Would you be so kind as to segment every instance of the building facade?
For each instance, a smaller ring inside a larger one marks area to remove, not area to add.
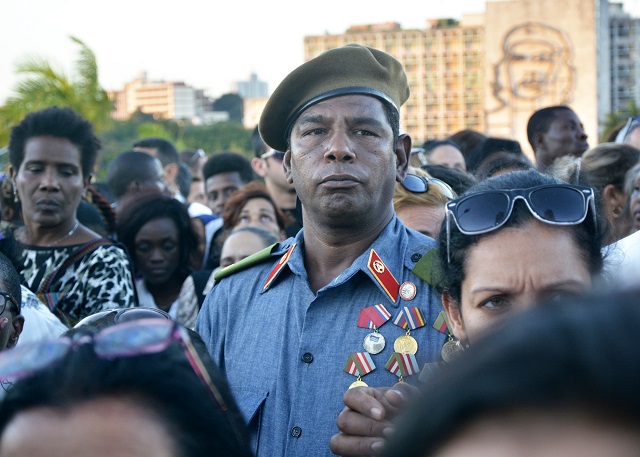
[[[463,16],[460,21],[450,19],[428,20],[424,30],[404,30],[396,23],[353,26],[343,34],[304,37],[305,60],[312,58],[329,49],[351,43],[359,43],[386,51],[404,63],[412,95],[401,111],[401,128],[412,136],[415,146],[429,139],[444,138],[463,129],[472,129],[488,135],[517,139],[529,156],[533,156],[526,137],[526,124],[533,111],[546,106],[567,104],[577,112],[594,144],[599,136],[599,124],[611,110],[622,109],[639,96],[640,73],[638,69],[636,21],[626,16],[618,6],[618,14],[610,14],[611,5],[604,0],[510,0],[493,1],[488,0],[484,14]]]
[[[211,102],[204,94],[203,90],[195,89],[182,82],[151,81],[147,79],[146,73],[143,72],[131,82],[125,84],[123,90],[110,92],[110,97],[115,103],[114,118],[119,120],[128,119],[135,111],[140,110],[146,114],[150,114],[159,119],[167,119],[196,121],[202,118]]]
[[[329,49],[352,43],[358,43],[388,52],[402,62],[408,77],[411,95],[401,111],[401,129],[410,134],[416,143],[433,138],[442,138],[453,132],[466,128],[482,131],[486,129],[484,117],[484,27],[481,16],[464,16],[462,21],[442,20],[429,21],[428,28],[421,30],[403,30],[398,23],[353,26],[344,34],[305,37],[304,44],[305,60],[310,59]]]
[[[632,17],[623,11],[622,4],[612,3],[610,7],[610,28],[611,86],[611,112],[628,112],[632,104],[639,105],[640,93],[640,19]]]

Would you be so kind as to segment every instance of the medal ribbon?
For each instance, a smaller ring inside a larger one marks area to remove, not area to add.
[[[421,310],[416,307],[402,307],[398,312],[394,318],[393,323],[398,326],[404,329],[409,329],[414,330],[424,326],[426,322]]]
[[[348,355],[347,361],[344,367],[344,371],[348,373],[355,376],[363,376],[371,372],[376,368],[374,364],[370,354],[366,352],[360,352],[354,353]]]
[[[449,322],[448,317],[445,311],[441,311],[438,316],[438,317],[432,327],[437,330],[446,335],[451,335]]]
[[[368,307],[361,310],[359,316],[357,324],[358,327],[371,329],[375,328],[379,328],[391,318],[391,315],[384,305],[380,304]]]
[[[399,377],[409,376],[418,372],[419,370],[418,364],[414,354],[402,354],[394,352],[387,363],[385,364],[385,368],[392,373]]]

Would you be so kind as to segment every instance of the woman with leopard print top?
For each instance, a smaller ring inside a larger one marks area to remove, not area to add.
[[[136,306],[136,297],[128,254],[111,240],[104,238],[78,222],[76,212],[83,193],[91,181],[92,173],[100,143],[94,134],[92,125],[70,108],[54,107],[31,113],[12,129],[9,147],[10,171],[17,197],[20,201],[24,225],[16,229],[13,234],[22,250],[23,269],[21,273],[25,285],[40,297],[65,324],[71,326],[84,317],[102,309]]]

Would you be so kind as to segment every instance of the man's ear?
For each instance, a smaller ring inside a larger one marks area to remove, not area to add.
[[[535,132],[533,136],[533,145],[534,153],[541,147],[543,146],[544,142],[544,134],[541,132]]]
[[[18,341],[19,337],[22,332],[24,324],[24,317],[19,314],[12,317],[12,330],[9,339],[8,343],[7,348],[11,348],[15,347]]]
[[[254,157],[251,161],[251,165],[255,173],[259,176],[264,178],[265,177],[267,173],[266,166],[266,161],[258,157]]]
[[[289,147],[285,153],[284,157],[283,158],[283,162],[284,174],[286,179],[289,184],[293,184],[293,181],[291,175],[291,151]]]
[[[90,174],[83,178],[84,190],[85,190],[90,186],[93,180],[93,176],[94,175]]]
[[[396,181],[401,182],[405,180],[410,160],[412,144],[412,141],[409,135],[405,134],[401,134],[398,139],[395,146],[396,164]]]
[[[464,322],[461,313],[459,304],[453,299],[448,291],[444,291],[442,295],[442,302],[448,317],[449,322],[451,326],[450,332],[465,345],[468,344],[468,338]]]

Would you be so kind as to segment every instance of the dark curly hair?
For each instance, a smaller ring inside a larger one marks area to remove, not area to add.
[[[478,235],[466,235],[460,232],[454,221],[450,221],[450,237],[449,242],[450,262],[447,258],[446,218],[441,227],[438,242],[438,251],[443,274],[443,280],[439,285],[440,290],[447,290],[453,299],[459,304],[461,296],[461,285],[466,275],[465,265],[471,248],[477,244],[482,238],[496,233],[495,231]],[[586,219],[581,224],[564,226],[572,232],[576,244],[592,276],[599,274],[603,268],[602,235],[590,209]],[[469,189],[463,196],[491,190],[502,190],[534,187],[534,186],[554,184],[566,184],[565,182],[534,170],[527,170],[508,173],[487,179]],[[535,218],[523,202],[518,200],[515,204],[511,215],[508,220],[499,230],[508,227],[520,227]],[[553,263],[553,258],[548,260]]]
[[[185,277],[190,273],[189,262],[195,251],[198,243],[197,236],[193,229],[189,215],[185,206],[173,197],[157,192],[152,191],[139,194],[137,198],[126,203],[118,215],[116,229],[117,239],[125,245],[130,255],[134,258],[135,248],[135,238],[140,229],[149,221],[167,217],[173,220],[178,230],[178,237],[180,245],[180,257],[177,271]]]
[[[83,177],[92,175],[98,152],[101,146],[99,139],[94,134],[93,125],[71,108],[55,106],[28,114],[21,122],[12,128],[10,137],[9,150],[9,157],[11,164],[15,170],[19,169],[24,159],[25,145],[29,139],[41,136],[50,136],[66,139],[80,149],[80,158]]]

